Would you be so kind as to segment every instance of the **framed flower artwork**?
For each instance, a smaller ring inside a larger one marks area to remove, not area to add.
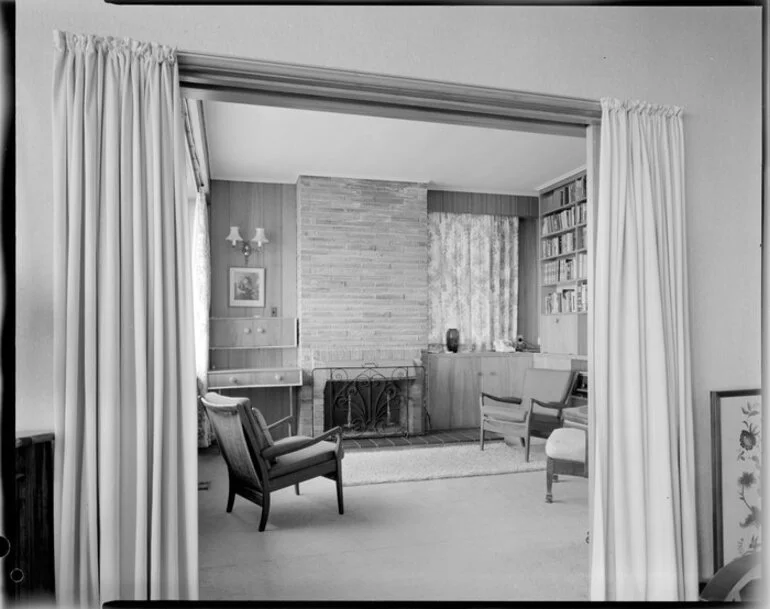
[[[229,305],[232,307],[265,307],[265,268],[239,267],[231,267],[229,281]]]
[[[762,498],[762,436],[762,406],[760,389],[711,391],[712,441],[712,470],[714,517],[714,572],[731,561],[749,552],[760,551],[762,542],[761,518]]]

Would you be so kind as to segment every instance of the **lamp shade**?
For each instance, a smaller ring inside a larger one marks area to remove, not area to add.
[[[226,238],[226,240],[230,241],[233,247],[239,242],[243,241],[243,240],[240,234],[238,226],[230,226],[230,232]]]
[[[269,243],[269,241],[266,237],[265,233],[264,228],[257,228],[256,227],[254,237],[250,240],[255,243],[260,247],[263,244]]]

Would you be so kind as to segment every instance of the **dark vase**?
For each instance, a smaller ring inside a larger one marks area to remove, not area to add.
[[[446,334],[446,342],[447,350],[453,353],[457,353],[459,345],[459,331],[454,328],[449,328]]]

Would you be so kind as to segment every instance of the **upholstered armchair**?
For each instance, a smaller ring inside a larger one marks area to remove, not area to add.
[[[338,426],[316,437],[296,435],[274,441],[269,431],[294,420],[290,415],[268,426],[259,410],[252,407],[248,398],[235,398],[209,392],[201,399],[212,425],[222,456],[227,464],[229,479],[229,492],[226,511],[231,513],[236,495],[241,496],[263,507],[258,531],[264,531],[270,511],[270,496],[272,492],[293,485],[298,495],[301,482],[320,476],[335,480],[339,515],[344,513],[341,463],[343,456],[341,430]]]
[[[526,450],[525,459],[529,461],[531,436],[547,438],[553,430],[562,425],[562,410],[570,406],[570,397],[577,377],[573,371],[535,368],[529,368],[525,373],[521,396],[497,396],[485,392],[483,386],[483,375],[480,375],[480,449],[484,450],[485,431],[501,433],[507,438],[519,437]]]
[[[552,486],[558,475],[563,474],[588,478],[588,416],[587,405],[575,408],[570,408],[563,414],[563,426],[553,431],[546,443],[545,450],[547,459],[546,468],[546,495],[545,502],[553,503]]]

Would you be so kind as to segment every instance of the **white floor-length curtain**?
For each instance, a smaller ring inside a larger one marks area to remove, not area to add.
[[[199,395],[203,396],[208,390],[207,376],[209,368],[209,327],[211,272],[208,209],[204,192],[198,192],[195,204],[192,235],[192,277],[194,300],[195,338],[195,356],[197,383]],[[213,431],[201,403],[198,403],[198,448],[209,447],[213,438]]]
[[[592,216],[595,247],[593,330],[592,408],[594,412],[593,497],[591,599],[630,601],[697,601],[698,587],[693,434],[686,244],[683,128],[680,108],[603,99],[602,112],[598,202]]]
[[[55,552],[57,599],[64,606],[94,606],[113,599],[193,599],[197,597],[197,499],[196,398],[189,232],[191,208],[185,194],[185,162],[177,63],[174,49],[130,40],[54,32],[53,133],[55,256],[54,348],[55,352]]]
[[[491,350],[494,341],[500,339],[512,342],[516,339],[518,304],[518,217],[510,216],[430,211],[428,217],[429,344],[444,345],[446,331],[451,327],[459,330],[461,344],[464,349]]]

